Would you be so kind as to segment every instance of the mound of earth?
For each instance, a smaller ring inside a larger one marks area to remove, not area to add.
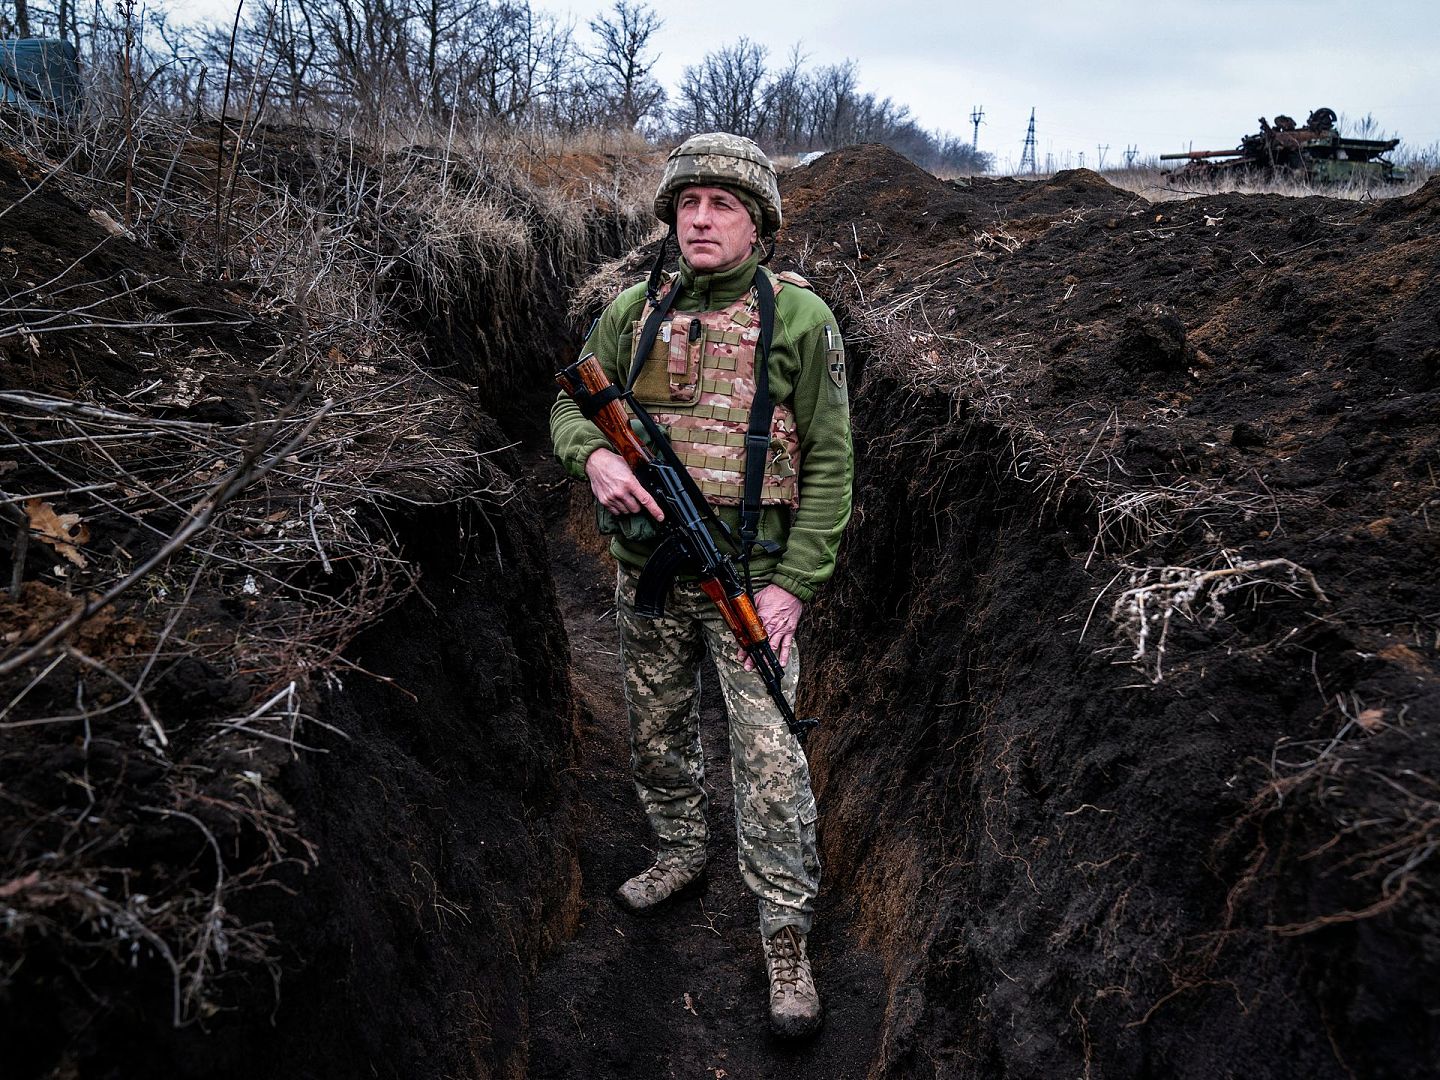
[[[876,1076],[1213,1076],[1418,1077],[1429,1073],[1440,1037],[1428,989],[1440,975],[1440,923],[1435,913],[1440,823],[1440,580],[1431,570],[1440,555],[1440,238],[1440,180],[1407,197],[1375,202],[1226,194],[1155,206],[1082,170],[1035,182],[981,178],[942,184],[877,146],[829,154],[783,179],[788,217],[776,263],[801,270],[843,310],[856,385],[857,506],[836,579],[812,616],[805,709],[827,719],[813,745],[830,885],[858,896],[863,924],[886,957],[890,994]]]
[[[507,243],[534,256],[519,269],[456,284],[405,272],[388,309],[372,310],[364,250],[404,247],[401,231],[426,217],[387,214],[372,179],[396,163],[315,136],[264,130],[243,148],[234,233],[253,246],[217,261],[206,215],[161,220],[147,176],[205,193],[206,143],[137,167],[138,202],[151,226],[121,227],[117,208],[84,202],[85,180],[7,150],[0,158],[0,253],[9,328],[0,333],[0,420],[10,449],[0,466],[8,550],[0,609],[0,736],[0,1035],[6,1076],[520,1076],[529,1056],[528,993],[542,950],[574,921],[578,892],[569,765],[576,712],[541,520],[498,423],[474,404],[510,386],[540,384],[571,345],[555,302],[592,259],[630,240],[606,207],[563,235],[539,214],[510,223]],[[297,285],[287,258],[318,238],[281,235],[289,210],[341,194],[359,199],[326,235],[334,259]],[[477,342],[500,351],[517,312],[561,328],[514,355],[487,358],[485,387],[452,381],[446,360]],[[468,273],[478,256],[462,249],[449,269]],[[343,158],[362,174],[353,184],[332,169]],[[269,231],[249,231],[245,213],[259,209]],[[448,211],[467,209],[460,180]],[[495,214],[496,193],[474,212]]]

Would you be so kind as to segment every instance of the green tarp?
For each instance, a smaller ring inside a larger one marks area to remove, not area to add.
[[[77,52],[71,43],[54,39],[26,38],[0,41],[0,102],[39,115],[61,116],[69,114],[79,105],[81,94]]]

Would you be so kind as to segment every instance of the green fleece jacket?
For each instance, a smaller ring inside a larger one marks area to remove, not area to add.
[[[843,350],[834,315],[823,301],[808,289],[786,284],[777,297],[775,330],[769,361],[769,382],[772,399],[793,408],[800,443],[799,506],[795,510],[782,506],[763,507],[759,539],[779,542],[778,556],[756,556],[751,562],[754,578],[780,586],[807,603],[832,574],[841,534],[850,516],[853,466],[850,426],[842,352],[827,358],[827,350]],[[584,346],[594,352],[611,380],[623,385],[633,353],[633,325],[644,307],[645,289],[643,282],[621,293],[604,311]],[[694,272],[682,258],[676,310],[688,313],[712,311],[729,305],[749,290],[759,257],[753,256],[738,267],[714,274]],[[585,479],[585,461],[595,450],[609,445],[600,430],[582,416],[568,395],[562,392],[551,409],[550,426],[556,457],[571,475]],[[617,535],[611,542],[611,554],[628,565],[642,566],[654,548],[654,542],[636,542]],[[718,516],[733,528],[738,528],[738,507],[716,507]],[[837,373],[830,370],[836,360],[841,365]]]

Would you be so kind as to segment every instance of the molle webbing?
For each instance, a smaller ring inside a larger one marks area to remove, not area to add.
[[[759,370],[766,307],[773,327],[773,296],[784,284],[757,274],[755,288],[722,310],[668,315],[681,285],[672,279],[654,303],[648,303],[635,327],[635,351],[630,384],[665,433],[676,454],[709,500],[717,504],[744,504],[747,461],[753,457],[757,474],[753,479],[760,503],[798,505],[799,440],[793,411],[785,405],[769,405],[766,424],[759,409],[762,397],[768,404],[768,371]],[[670,316],[663,335],[659,335],[660,321]],[[747,437],[756,445],[753,453],[747,451]]]
[[[707,480],[700,480],[699,485],[702,492],[708,497],[718,501],[730,504],[738,504],[744,496],[744,484]],[[781,484],[767,482],[762,486],[761,493],[762,501],[775,504],[788,502],[787,493],[789,489]]]
[[[687,415],[702,418],[733,421],[743,423],[748,419],[749,413],[748,409],[739,409],[716,405],[698,405],[687,411]],[[739,445],[744,445],[744,439],[742,434]]]
[[[683,433],[682,441],[695,445],[715,445],[735,447],[743,447],[745,443],[744,435],[739,433],[709,430],[688,429],[680,429]]]

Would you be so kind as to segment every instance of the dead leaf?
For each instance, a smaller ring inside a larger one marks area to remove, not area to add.
[[[694,1007],[694,1000],[689,992],[685,992],[683,996],[684,998],[684,1006],[685,1010],[698,1017],[698,1013]]]
[[[201,386],[205,378],[204,374],[189,366],[184,366],[173,376],[173,385],[153,403],[156,405],[189,408],[201,397]]]
[[[1372,732],[1384,726],[1383,722],[1385,711],[1380,708],[1367,708],[1359,713],[1356,718],[1357,723],[1365,730]]]
[[[24,504],[31,530],[37,534],[39,540],[52,546],[60,554],[76,566],[83,569],[87,566],[87,561],[76,546],[88,542],[90,536],[88,526],[83,524],[80,514],[57,514],[52,505],[37,498],[29,498]]]
[[[38,338],[32,333],[26,335],[29,346],[37,357],[41,356],[40,349],[40,344]]]
[[[714,1070],[715,1080],[723,1080],[728,1075],[725,1069],[717,1067]]]
[[[104,211],[93,207],[89,212],[89,216],[108,233],[113,236],[120,237],[127,235],[127,230]]]

